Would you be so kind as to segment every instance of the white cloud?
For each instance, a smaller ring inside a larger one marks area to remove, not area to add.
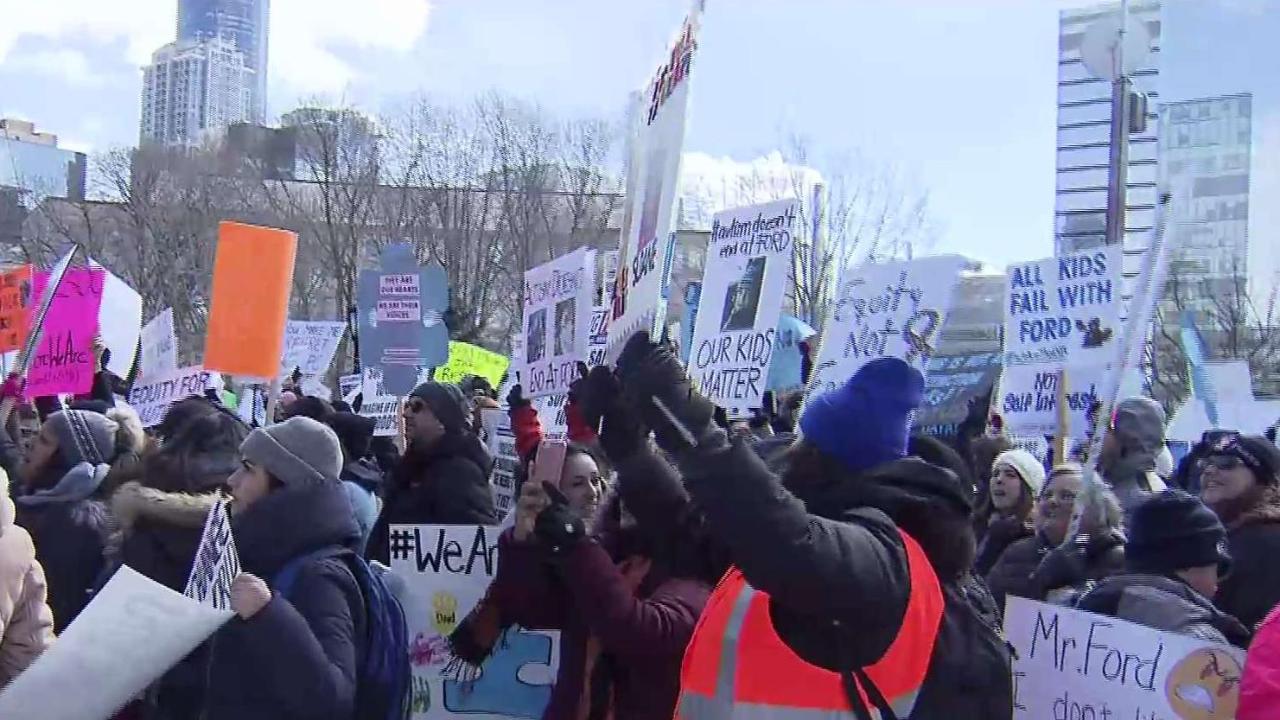
[[[687,152],[682,155],[681,174],[679,185],[682,213],[679,221],[683,227],[709,229],[713,215],[721,210],[797,196],[807,199],[814,184],[822,181],[822,175],[813,168],[787,163],[778,150],[748,161],[738,161],[728,157],[717,157],[701,152]]]
[[[92,67],[86,55],[78,50],[66,49],[44,50],[18,55],[5,64],[7,68],[58,79],[76,87],[96,86],[102,84],[106,78],[100,71]]]
[[[359,4],[346,0],[274,0],[271,5],[269,58],[270,74],[296,92],[327,92],[340,90],[360,73],[334,53],[338,47],[406,53],[425,32],[430,9],[429,0],[365,0]],[[147,64],[152,52],[175,38],[177,0],[49,0],[43,1],[21,0],[6,5],[0,25],[0,62],[36,63],[76,82],[92,82],[94,68],[80,54],[88,45],[110,45],[123,41],[124,53],[119,59],[137,67]],[[56,50],[15,53],[21,38],[47,41]]]
[[[335,53],[335,49],[343,47],[365,50],[373,49],[404,53],[410,50],[426,30],[430,11],[430,0],[365,0],[356,7],[350,0],[275,0],[272,5],[270,36],[270,74],[297,92],[339,92],[360,75],[359,71]]]

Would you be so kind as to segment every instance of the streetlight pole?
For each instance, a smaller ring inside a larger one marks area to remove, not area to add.
[[[1121,0],[1119,31],[1113,51],[1114,73],[1111,102],[1111,116],[1109,154],[1109,182],[1107,198],[1106,231],[1106,244],[1111,245],[1119,244],[1123,247],[1125,233],[1127,176],[1129,143],[1131,81],[1124,65],[1124,49],[1129,11],[1129,0]]]

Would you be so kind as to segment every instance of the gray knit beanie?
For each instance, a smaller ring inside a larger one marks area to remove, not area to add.
[[[60,452],[65,460],[73,466],[85,461],[93,465],[108,464],[114,460],[117,454],[116,438],[119,424],[100,413],[84,410],[64,410],[50,415],[45,422],[51,426],[58,440]]]
[[[452,384],[435,382],[426,382],[419,385],[410,393],[410,397],[416,397],[423,400],[448,434],[461,434],[467,427],[467,421],[470,411],[468,403],[458,386]]]
[[[284,422],[253,430],[241,444],[240,453],[244,459],[261,467],[288,487],[337,481],[343,465],[341,447],[337,436],[331,428],[309,417],[295,416]]]

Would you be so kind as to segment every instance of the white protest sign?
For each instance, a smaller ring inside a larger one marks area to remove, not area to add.
[[[339,394],[344,401],[351,402],[355,395],[361,391],[363,380],[361,373],[342,375],[338,378],[339,390]]]
[[[589,367],[604,365],[606,361],[607,327],[608,308],[604,306],[597,306],[592,312],[589,335],[588,354],[586,362]]]
[[[1241,650],[1108,617],[1010,596],[1007,602],[1004,625],[1005,637],[1014,648],[1014,720],[1178,720],[1234,720],[1245,653]]]
[[[1009,267],[1004,332],[1005,368],[1001,379],[997,407],[1011,433],[1017,435],[1057,434],[1058,372],[1066,367],[1066,398],[1069,405],[1067,437],[1083,438],[1091,427],[1087,416],[1094,403],[1100,400],[1115,356],[1120,333],[1122,248],[1115,246],[1088,250]]]
[[[161,377],[177,369],[177,345],[172,308],[166,308],[143,327],[141,337],[141,348],[142,352],[140,377]]]
[[[210,383],[212,374],[207,372],[200,366],[193,366],[170,372],[166,375],[134,385],[128,396],[128,402],[137,412],[144,427],[151,427],[159,424],[170,405],[176,401],[192,395],[202,395]]]
[[[620,234],[620,265],[617,271],[608,336],[608,354],[615,359],[627,339],[642,329],[654,334],[665,325],[666,302],[662,294],[673,246],[673,216],[690,88],[690,75],[696,50],[703,2],[695,3],[677,36],[651,80],[636,98],[630,116],[629,147],[622,226]]]
[[[196,602],[138,573],[123,565],[47,651],[0,693],[0,717],[51,720],[106,720],[222,626],[234,614]]]
[[[290,320],[286,324],[281,362],[281,377],[287,377],[296,369],[300,369],[302,375],[319,375],[327,372],[345,332],[347,323],[338,321],[298,321]]]
[[[595,252],[586,248],[580,249],[527,271],[524,278],[523,353],[514,359],[525,395],[532,398],[567,392],[570,383],[576,379],[576,363],[586,359],[593,307]]]
[[[231,584],[240,572],[240,565],[231,529],[231,521],[228,501],[220,498],[217,503],[210,509],[194,559],[191,572],[183,594],[191,599],[218,610],[231,610]]]
[[[786,200],[725,211],[715,215],[708,246],[700,302],[689,355],[690,372],[701,393],[714,403],[726,409],[730,418],[747,418],[750,409],[762,406],[782,302],[790,277],[799,200]]]
[[[511,426],[509,414],[504,410],[488,408],[481,411],[481,420],[486,432],[488,449],[494,460],[494,466],[490,480],[495,508],[500,516],[505,516],[514,506],[515,479],[519,461],[515,446],[515,439]]]
[[[377,437],[395,437],[399,431],[398,416],[400,409],[400,399],[394,395],[386,394],[383,387],[381,373],[377,368],[365,367],[363,376],[362,393],[363,399],[359,414],[374,419],[376,423],[373,435]]]
[[[304,395],[316,397],[327,402],[332,399],[332,392],[328,386],[324,384],[320,377],[313,375],[304,377],[300,385],[300,389]]]
[[[267,393],[258,385],[251,385],[243,388],[239,397],[239,404],[237,410],[238,417],[250,426],[260,426],[265,425]]]
[[[540,717],[550,696],[559,664],[559,632],[532,632],[516,627],[510,628],[480,669],[480,677],[471,681],[460,681],[444,670],[452,659],[446,640],[484,595],[497,570],[499,528],[486,526],[393,525],[390,531],[390,565],[393,573],[404,580],[407,600],[404,604],[408,631],[413,678],[411,694],[412,717],[419,720],[463,717],[482,720]]]
[[[103,269],[103,286],[101,302],[99,308],[99,335],[103,343],[112,353],[107,365],[107,370],[121,378],[128,377],[136,358],[142,323],[143,304],[141,296],[128,284],[91,258],[89,266]]]
[[[881,357],[898,357],[924,372],[928,358],[934,351],[952,301],[953,292],[966,261],[958,256],[938,256],[907,261],[861,266],[847,270],[838,284],[825,327],[825,334],[810,382],[810,393],[826,392],[841,386],[866,363]]]

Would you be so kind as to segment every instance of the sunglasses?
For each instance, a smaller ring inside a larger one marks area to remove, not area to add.
[[[421,412],[428,406],[423,400],[414,398],[405,403],[405,408],[411,413],[416,414]]]

